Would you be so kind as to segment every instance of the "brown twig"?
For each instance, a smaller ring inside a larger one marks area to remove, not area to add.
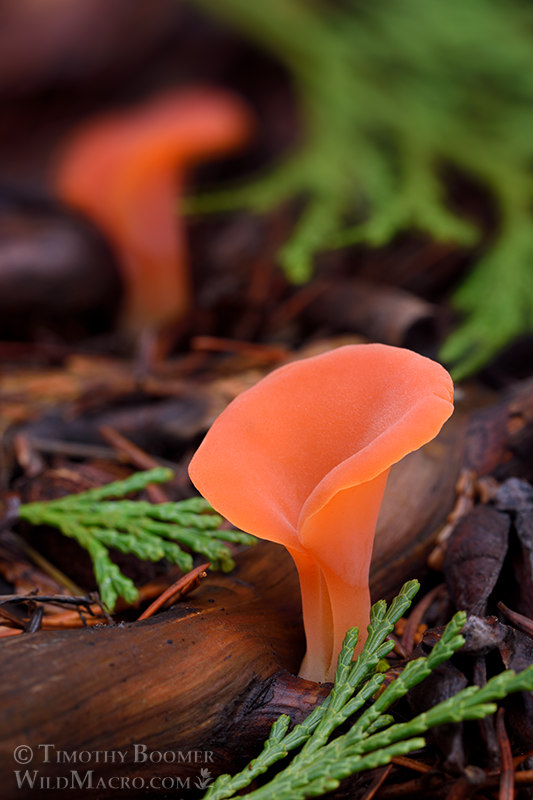
[[[255,343],[239,340],[235,340],[218,337],[202,335],[194,337],[191,341],[191,348],[194,350],[205,350],[213,352],[224,352],[247,356],[266,364],[274,363],[275,364],[288,357],[288,350],[285,346]]]
[[[443,593],[446,588],[444,584],[439,584],[430,591],[416,604],[408,618],[401,638],[401,646],[406,654],[411,654],[414,648],[416,632],[425,614],[435,599]]]
[[[120,459],[127,462],[140,469],[147,470],[161,466],[159,462],[116,430],[109,426],[101,426],[98,431],[102,437],[115,451]],[[168,502],[168,496],[160,486],[152,484],[148,486],[146,490],[151,502],[156,503]]]
[[[411,770],[425,774],[434,770],[434,767],[406,756],[398,756],[392,758],[391,762],[397,766],[403,767]]]
[[[496,731],[494,715],[490,715],[478,720],[477,722],[484,744],[487,756],[491,764],[499,768],[500,763],[499,754],[499,748]],[[487,681],[487,666],[485,656],[475,656],[473,666],[473,681],[477,686],[482,687],[486,685]]]
[[[44,608],[42,605],[37,607],[33,610],[29,619],[24,627],[24,633],[34,633],[41,629],[44,613]]]
[[[312,303],[319,299],[331,287],[331,283],[322,282],[318,280],[315,280],[296,292],[287,300],[280,304],[273,314],[269,322],[269,326],[270,330],[275,330],[286,326],[295,318],[301,315],[304,310]]]
[[[85,617],[78,611],[65,611],[65,613],[43,618],[42,627],[43,630],[58,630],[80,628],[88,627],[96,625],[103,625],[110,622],[104,615],[100,616],[91,616]]]
[[[502,601],[497,604],[498,609],[503,613],[506,618],[514,624],[516,628],[527,634],[533,638],[533,620],[530,618],[517,612],[513,611],[506,606]]]
[[[512,752],[505,725],[504,716],[505,712],[503,708],[500,708],[497,713],[496,724],[500,754],[501,765],[499,795],[499,800],[513,800],[514,796],[514,769]]]
[[[35,564],[58,584],[66,589],[73,595],[83,595],[83,591],[69,578],[60,570],[52,564],[40,553],[31,546],[24,538],[13,532],[11,532],[10,536],[29,558]]]
[[[523,753],[513,758],[513,764],[515,768],[528,759],[532,757],[533,757],[533,748],[525,753]]]
[[[8,607],[0,605],[0,617],[4,620],[3,625],[10,625],[22,628],[27,620],[18,614],[13,611]]]
[[[473,508],[476,486],[477,475],[472,469],[463,469],[460,473],[456,485],[456,501],[452,511],[448,514],[445,524],[439,533],[437,538],[436,545],[428,557],[427,563],[433,569],[441,572],[448,541],[458,521]]]
[[[425,798],[434,796],[434,793],[443,790],[450,781],[450,776],[442,772],[434,771],[432,767],[423,775],[417,778],[400,783],[392,784],[384,787],[379,794],[380,800],[393,800],[401,798],[411,798],[417,796]],[[461,777],[453,783],[447,795],[445,800],[465,800],[475,794],[481,798],[479,792],[499,787],[499,774],[487,774],[480,767],[468,766]],[[515,777],[516,784],[527,785],[533,782],[533,771],[529,772],[516,772]],[[396,757],[393,762],[397,761]]]
[[[390,764],[388,766],[380,770],[378,774],[372,783],[369,788],[362,797],[361,800],[372,800],[376,795],[388,777],[394,765]]]
[[[10,628],[0,625],[0,638],[8,637],[14,635],[21,634],[23,633],[22,629],[18,628]]]
[[[17,602],[36,602],[47,603],[60,606],[67,605],[83,606],[91,614],[91,606],[94,605],[94,599],[83,596],[55,595],[42,595],[30,593],[31,594],[19,594],[3,595],[0,599],[0,606],[6,603]]]
[[[128,606],[134,605],[139,608],[151,602],[167,589],[169,583],[182,578],[182,571],[174,564],[169,570],[146,583],[138,587],[138,596],[135,604],[128,604]],[[117,609],[122,610],[121,602],[123,602],[120,598],[117,602]]]
[[[22,629],[26,632],[34,632],[39,629],[46,630],[53,630],[83,627],[112,621],[98,603],[92,597],[73,597],[61,595],[40,595],[31,593],[24,595],[4,595],[0,600],[0,615],[18,628]],[[28,603],[35,607],[30,616],[18,617],[12,613],[8,607],[11,603]],[[62,613],[49,616],[44,614],[44,605],[61,606],[75,606],[75,609],[67,610]],[[85,618],[83,611],[90,615]],[[36,608],[34,604],[41,604]]]
[[[464,774],[452,785],[451,791],[446,796],[446,800],[466,800],[471,797],[484,785],[485,779],[485,774],[482,769],[474,766],[469,766],[465,768]]]
[[[533,770],[516,770],[513,776],[514,784],[520,786],[533,786]],[[491,772],[487,773],[487,777],[483,788],[498,788],[500,785],[500,779],[501,773],[499,772]],[[529,752],[524,758],[530,757],[533,753]],[[513,761],[516,767],[516,757]]]
[[[173,603],[182,597],[196,589],[207,575],[207,569],[212,565],[207,562],[196,567],[170,586],[139,616],[138,621],[149,618],[166,604]]]
[[[533,770],[525,770],[523,771],[519,771],[514,773],[514,780],[515,784],[520,785],[524,785],[533,786]]]
[[[383,787],[380,793],[380,800],[394,800],[397,798],[412,798],[413,796],[420,795],[427,798],[432,796],[431,792],[441,789],[444,784],[444,777],[436,774],[432,775],[428,774],[399,784],[393,784]]]
[[[116,458],[114,451],[112,449],[101,446],[78,442],[69,442],[42,437],[32,436],[28,436],[30,445],[35,451],[66,456],[68,457],[94,459],[112,460]]]
[[[40,455],[35,449],[31,440],[28,436],[22,433],[15,434],[13,442],[17,461],[24,471],[25,475],[30,478],[35,478],[43,472],[45,467],[44,462]]]

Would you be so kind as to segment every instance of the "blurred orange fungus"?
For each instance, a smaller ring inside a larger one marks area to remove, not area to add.
[[[185,168],[242,144],[252,130],[251,115],[237,97],[219,90],[198,88],[164,94],[137,108],[96,118],[85,123],[64,146],[56,169],[55,186],[60,198],[86,215],[102,230],[114,248],[123,277],[126,294],[123,313],[123,326],[131,332],[156,331],[179,319],[189,309],[191,292],[183,223],[179,213],[179,199],[183,191]]]

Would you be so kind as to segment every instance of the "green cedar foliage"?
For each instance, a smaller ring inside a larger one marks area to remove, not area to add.
[[[261,753],[235,776],[222,775],[217,778],[204,796],[204,800],[221,800],[231,798],[279,761],[295,751],[288,763],[268,782],[248,793],[237,796],[257,800],[301,800],[322,795],[337,788],[341,780],[355,773],[387,764],[392,758],[421,748],[426,744],[421,735],[434,726],[482,718],[496,711],[495,702],[513,692],[533,689],[533,665],[520,673],[505,671],[491,679],[482,687],[470,686],[409,721],[397,722],[388,712],[392,705],[423,680],[439,665],[450,658],[465,642],[460,633],[466,619],[464,611],[455,615],[428,656],[410,661],[399,675],[381,691],[386,679],[380,670],[382,661],[395,645],[387,637],[410,604],[419,587],[417,580],[406,583],[388,609],[384,600],[372,606],[367,642],[356,660],[352,660],[357,637],[357,628],[348,630],[339,659],[333,687],[325,701],[315,708],[305,720],[291,729],[289,716],[282,715],[275,721]],[[333,735],[347,720],[352,725],[340,735]]]
[[[454,378],[459,379],[482,367],[496,352],[521,333],[533,330],[533,227],[531,218],[533,145],[533,4],[519,0],[447,0],[442,4],[419,0],[397,0],[318,2],[311,0],[271,0],[267,3],[244,0],[194,0],[277,57],[288,68],[300,106],[305,135],[297,147],[264,175],[246,186],[189,200],[189,210],[200,212],[243,206],[261,213],[297,196],[303,200],[302,212],[279,257],[288,278],[296,283],[310,280],[314,255],[323,250],[360,243],[378,247],[392,240],[396,234],[407,229],[422,231],[435,239],[472,245],[480,232],[448,206],[442,165],[451,165],[484,185],[497,207],[499,221],[475,266],[453,299],[463,321],[445,344],[441,357],[455,365]]]
[[[172,478],[172,471],[163,467],[137,473],[124,480],[55,500],[22,504],[19,509],[19,517],[35,525],[47,525],[57,528],[65,535],[76,540],[90,555],[102,602],[111,611],[120,595],[129,603],[135,602],[138,593],[133,583],[111,560],[109,548],[132,554],[142,560],[158,561],[164,558],[186,572],[193,568],[193,557],[182,546],[207,558],[215,568],[230,571],[235,565],[225,541],[249,545],[256,543],[254,536],[238,531],[220,530],[222,520],[202,497],[194,497],[183,501],[158,504],[132,500],[115,500],[143,489],[150,484],[166,482]]]

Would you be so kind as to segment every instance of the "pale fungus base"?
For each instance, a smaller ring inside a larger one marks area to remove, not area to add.
[[[453,410],[453,387],[450,377],[441,365],[408,350],[382,345],[351,345],[283,366],[237,397],[217,419],[189,464],[192,482],[216,509],[237,526],[260,537],[286,545],[299,571],[307,649],[300,675],[316,681],[331,680],[345,631],[356,624],[360,629],[359,649],[365,640],[370,605],[368,576],[374,532],[390,466],[434,437]]]

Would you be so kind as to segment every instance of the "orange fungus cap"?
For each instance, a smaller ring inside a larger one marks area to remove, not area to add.
[[[308,649],[301,674],[315,680],[331,679],[347,627],[359,626],[361,648],[369,613],[368,573],[377,518],[390,466],[434,438],[453,410],[453,383],[442,365],[406,349],[377,344],[346,346],[280,367],[237,397],[215,421],[190,463],[191,480],[214,508],[237,526],[262,538],[286,545],[299,570]]]

